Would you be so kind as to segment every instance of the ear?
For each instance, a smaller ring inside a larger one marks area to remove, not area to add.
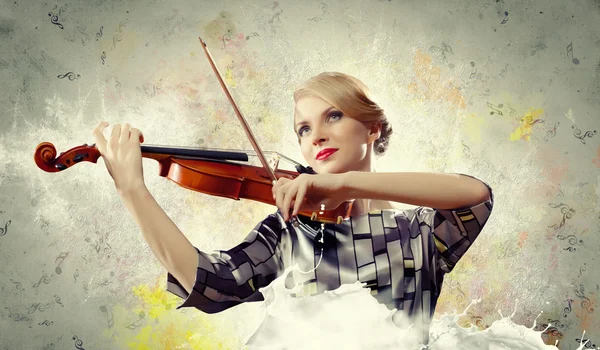
[[[369,129],[368,140],[369,143],[376,141],[381,135],[381,131],[382,125],[381,121],[374,121],[369,123],[368,128]]]

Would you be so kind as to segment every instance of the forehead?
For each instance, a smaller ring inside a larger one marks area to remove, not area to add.
[[[296,101],[295,110],[295,119],[308,119],[321,116],[322,112],[329,108],[333,106],[320,98],[315,96],[303,96]]]

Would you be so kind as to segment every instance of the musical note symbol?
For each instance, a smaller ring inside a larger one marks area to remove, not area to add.
[[[572,125],[572,129],[574,129],[573,135],[577,138],[584,144],[586,143],[585,137],[590,137],[590,138],[598,132],[596,130],[584,132],[586,133],[582,136],[581,135],[581,130],[577,127],[574,125]]]
[[[222,49],[225,49],[227,44],[225,43],[231,41],[232,37],[232,30],[230,29],[228,29],[226,34],[222,36],[222,42],[223,44]]]
[[[260,35],[257,34],[259,33],[254,32],[250,33],[247,37],[246,35],[246,40],[248,40],[252,37],[256,37]]]
[[[43,305],[40,303],[33,303],[28,309],[28,313],[31,314],[38,310],[41,312],[43,312],[51,306],[51,304],[49,303],[45,305]]]
[[[32,286],[35,288],[37,288],[43,281],[45,284],[49,284],[50,280],[50,278],[44,273],[43,275],[37,283]]]
[[[112,270],[110,274],[111,278],[109,279],[104,280],[104,282],[98,284],[98,286],[107,286],[111,281],[115,274],[114,270],[113,272]]]
[[[596,345],[595,344],[591,344],[591,340],[589,339],[584,339],[576,338],[576,341],[580,343],[581,346],[583,342],[584,347],[588,349],[595,349],[596,347]]]
[[[568,302],[568,306],[564,308],[564,312],[563,317],[567,317],[567,316],[571,311],[571,305],[573,301],[572,299],[567,299],[566,301]]]
[[[505,65],[505,66],[499,74],[500,76],[504,78],[504,76],[507,72],[508,68],[508,64]]]
[[[26,316],[22,314],[17,313],[13,313],[8,307],[4,308],[9,310],[9,318],[14,320],[15,321],[30,321],[30,319]]]
[[[73,273],[74,281],[75,282],[77,282],[77,278],[79,275],[79,273],[77,269],[76,270],[74,274]]]
[[[510,104],[507,103],[508,108],[511,110],[510,114],[512,117],[515,113],[516,112],[515,109],[512,108]]]
[[[75,334],[72,339],[75,340],[75,344],[76,349],[81,350],[86,350],[81,346],[83,345],[83,341],[79,339]]]
[[[113,44],[111,50],[114,50],[115,47],[117,42],[121,42],[123,33],[123,29],[121,28],[125,25],[124,24],[122,21],[119,25],[117,32],[118,33],[113,36]]]
[[[48,235],[49,221],[48,221],[42,217],[42,218],[38,219],[42,222],[42,225],[40,227],[43,232],[47,235]]]
[[[24,291],[23,287],[22,289],[22,284],[20,282],[16,281],[15,281],[12,279],[9,280],[14,284],[15,284],[15,288],[19,289],[20,290]]]
[[[553,138],[556,134],[556,130],[557,128],[560,124],[560,122],[556,122],[552,129],[548,130],[544,138],[544,139],[547,143],[548,139]]]
[[[462,141],[461,140],[461,144],[462,144],[464,148],[463,147],[463,152],[465,155],[465,156],[469,157],[471,155],[471,151],[469,147]]]
[[[580,64],[578,59],[573,57],[573,48],[572,41],[567,47],[567,56],[569,56],[569,52],[571,54],[572,62],[573,63],[576,65]]]
[[[9,227],[11,223],[11,221],[10,219],[7,223],[6,221],[4,228],[0,227],[0,236],[3,236],[7,234],[8,225]]]
[[[71,81],[73,81],[80,78],[80,74],[75,75],[73,72],[69,72],[62,75],[61,75],[56,76],[60,79],[64,79],[66,77]]]
[[[126,326],[126,328],[133,330],[134,329],[140,327],[142,323],[145,316],[145,315],[144,311],[140,311],[138,320]]]
[[[477,72],[477,69],[475,67],[475,62],[471,61],[470,64],[473,68],[471,73],[469,77],[471,79],[475,77]]]
[[[62,24],[58,23],[58,16],[53,14],[54,13],[50,12],[48,14],[51,18],[51,23],[55,24],[56,25],[62,29],[64,29],[64,26]]]
[[[105,64],[105,60],[107,56],[106,57],[106,53],[107,52],[103,51],[101,57],[102,62],[103,66]]]
[[[582,272],[586,270],[586,263],[584,263],[584,264],[581,268],[580,266],[579,273],[578,277],[581,277],[582,273]]]
[[[55,271],[59,276],[62,272],[62,268],[61,270],[60,266],[69,253],[67,252],[63,252],[57,258],[56,257],[55,264],[58,264],[55,269]],[[61,261],[58,261],[59,260]]]
[[[537,123],[544,123],[544,121],[543,120],[538,118],[538,119],[533,120],[533,116],[532,115],[528,115],[520,119],[521,122],[524,122],[529,125],[533,125]]]
[[[54,294],[55,300],[56,303],[62,305],[60,306],[64,307],[64,305],[61,301],[60,296],[59,298],[56,294],[55,296]],[[51,303],[47,304],[50,305],[50,304]]]
[[[101,38],[103,34],[103,26],[101,26],[99,31],[100,32],[96,33],[96,41],[98,41],[100,37]]]
[[[94,243],[92,244],[97,253],[99,252],[100,248],[100,243],[102,242],[98,243],[98,241],[94,241]],[[86,242],[90,242],[90,238],[86,237],[85,240]],[[102,241],[102,238],[101,239]]]
[[[114,318],[110,310],[109,311],[105,305],[101,305],[103,306],[100,306],[100,311],[106,314],[108,326],[109,329],[113,327],[114,323]],[[110,318],[109,316],[110,313]]]
[[[490,115],[494,115],[494,113],[497,113],[499,115],[503,115],[502,111],[501,111],[495,106],[489,102],[487,102],[487,106],[495,111],[490,112]],[[499,104],[498,107],[498,108],[502,108],[503,106],[503,104]]]
[[[508,19],[508,15],[509,15],[508,11],[506,11],[504,12],[505,16],[505,17],[501,23],[502,24],[503,24],[507,23]]]
[[[105,253],[109,253],[110,252],[112,248],[108,242],[108,241],[109,240],[105,241],[105,245],[104,250]],[[109,255],[106,256],[109,257]]]

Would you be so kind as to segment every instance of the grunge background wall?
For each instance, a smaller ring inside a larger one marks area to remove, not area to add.
[[[480,237],[446,280],[436,314],[463,310],[472,299],[482,299],[462,321],[483,328],[517,308],[513,320],[530,328],[540,311],[537,330],[553,323],[545,336],[548,345],[559,339],[561,349],[576,349],[582,334],[600,347],[598,250],[600,246],[600,140],[600,2],[591,0],[563,1],[417,1],[383,0],[263,1],[57,1],[0,1],[0,209],[0,349],[135,348],[175,348],[179,346],[238,348],[259,319],[258,303],[241,305],[220,314],[206,315],[191,309],[174,310],[182,301],[165,292],[166,270],[157,262],[117,194],[103,164],[81,163],[61,173],[44,173],[34,164],[33,153],[39,142],[53,142],[59,153],[83,144],[93,144],[92,129],[103,119],[113,124],[127,122],[143,130],[147,144],[234,149],[252,149],[202,51],[198,37],[204,38],[263,149],[277,150],[303,163],[292,129],[292,90],[302,81],[323,71],[342,71],[356,76],[369,86],[388,115],[395,130],[388,153],[377,161],[377,171],[463,172],[481,178],[494,188],[496,200],[493,214]],[[196,246],[205,251],[231,248],[275,208],[253,202],[222,199],[188,191],[157,175],[158,163],[144,159],[146,185],[171,218]]]

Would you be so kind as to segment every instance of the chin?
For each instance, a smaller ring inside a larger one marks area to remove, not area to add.
[[[329,163],[325,163],[314,167],[312,168],[318,173],[327,173],[331,174],[344,173],[348,171],[347,169],[346,169],[342,166],[338,165],[333,162]]]

